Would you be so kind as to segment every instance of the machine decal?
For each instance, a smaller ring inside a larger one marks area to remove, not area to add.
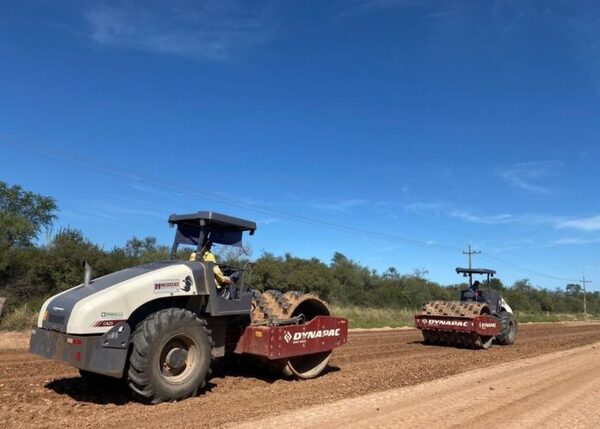
[[[442,326],[460,326],[467,327],[468,325],[468,321],[452,320],[427,319],[422,319],[422,322],[427,325]]]
[[[495,328],[497,327],[497,323],[480,323],[480,327],[485,329],[486,328]]]
[[[122,312],[106,311],[108,312],[101,312],[100,317],[102,319],[121,319],[124,317],[124,313]]]
[[[179,291],[180,287],[180,280],[174,280],[160,280],[154,282],[154,293],[173,293]]]
[[[119,323],[125,321],[124,319],[119,319],[121,320],[99,320],[94,323],[90,326],[95,328],[102,327],[110,327],[114,326]]]
[[[305,342],[306,340],[311,339],[327,337],[336,337],[340,336],[340,328],[335,329],[301,332],[296,332],[292,335],[288,330],[284,335],[284,340],[288,343],[291,341],[293,344],[301,342]]]

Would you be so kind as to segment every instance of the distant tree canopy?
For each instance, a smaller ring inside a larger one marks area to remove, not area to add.
[[[135,265],[168,258],[169,247],[158,243],[155,237],[131,238],[121,247],[106,250],[89,241],[80,230],[70,228],[60,229],[45,245],[35,245],[35,241],[43,229],[51,228],[57,207],[53,199],[25,191],[17,186],[10,187],[0,181],[0,296],[9,296],[8,307],[27,302],[36,307],[50,295],[82,283],[83,279],[82,261],[86,260],[92,265],[94,278]],[[428,301],[436,299],[450,300],[458,298],[460,288],[466,287],[465,283],[443,286],[427,279],[427,270],[420,268],[404,275],[395,267],[389,267],[381,274],[350,259],[342,253],[335,252],[328,264],[315,258],[305,259],[286,254],[280,257],[266,252],[255,260],[252,268],[251,285],[259,289],[297,290],[316,293],[335,304],[371,307],[387,307],[416,309]],[[527,279],[519,280],[509,287],[497,278],[493,278],[490,286],[500,291],[514,310],[525,312],[577,313],[582,311],[582,291],[579,284],[567,284],[564,290],[549,290],[533,286]],[[249,249],[223,248],[218,254],[219,261],[233,265],[244,266],[249,262]],[[600,314],[600,292],[587,294],[588,312]],[[189,250],[183,249],[177,254],[180,259],[188,259]]]
[[[125,245],[123,251],[126,257],[134,260],[138,260],[143,263],[159,260],[167,258],[169,251],[168,246],[162,245],[158,245],[156,237],[147,237],[143,239],[140,239],[136,237],[132,237]],[[118,252],[118,249],[114,250]]]
[[[54,198],[40,195],[29,191],[25,191],[18,185],[12,186],[0,181],[0,240],[5,246],[18,247],[32,246],[34,240],[43,228],[49,228],[56,217],[55,213],[57,208]]]
[[[568,295],[577,296],[582,292],[582,286],[578,284],[567,284],[566,289],[566,291]]]

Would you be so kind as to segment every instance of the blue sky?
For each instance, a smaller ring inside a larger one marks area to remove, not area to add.
[[[129,237],[153,235],[167,245],[173,236],[165,221],[169,214],[214,210],[258,221],[258,233],[249,240],[255,258],[265,251],[330,261],[335,250],[380,272],[393,265],[404,274],[423,267],[431,280],[448,283],[460,280],[452,270],[467,263],[462,251],[469,241],[483,254],[475,256],[475,265],[495,268],[506,283],[528,277],[534,284],[555,289],[585,274],[600,286],[600,213],[598,161],[600,157],[600,6],[594,1],[451,1],[385,0],[253,2],[230,1],[130,1],[119,2],[41,1],[4,2],[0,7],[0,180],[55,197],[60,208],[58,226],[74,226],[105,248],[123,244]]]

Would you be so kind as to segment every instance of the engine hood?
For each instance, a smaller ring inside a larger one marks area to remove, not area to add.
[[[82,284],[54,296],[47,300],[42,308],[38,321],[38,326],[43,328],[61,332],[67,332],[67,327],[72,316],[74,307],[94,295],[104,293],[107,289],[114,288],[124,283],[141,276],[176,265],[181,265],[182,261],[160,261],[130,268],[115,272],[93,280],[86,286]]]

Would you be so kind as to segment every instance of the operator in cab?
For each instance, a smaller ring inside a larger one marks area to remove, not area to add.
[[[465,294],[465,298],[470,299],[477,300],[480,294],[479,288],[481,284],[480,282],[476,280],[469,288]]]
[[[204,262],[209,262],[213,263],[214,269],[214,274],[218,289],[231,284],[233,283],[232,278],[225,276],[217,264],[216,257],[211,251],[212,243],[209,239],[205,239],[202,246],[201,255],[201,260]],[[194,251],[190,256],[189,261],[197,261],[197,255]]]

